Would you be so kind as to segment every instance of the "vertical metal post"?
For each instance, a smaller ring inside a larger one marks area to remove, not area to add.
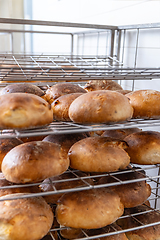
[[[85,33],[83,33],[83,37],[82,48],[82,57],[84,54],[84,49],[85,37]]]
[[[79,35],[77,35],[77,55],[79,55]]]
[[[117,50],[117,60],[120,61],[120,56],[121,42],[121,30],[119,30],[117,31],[118,37]]]
[[[122,52],[122,59],[121,60],[123,64],[124,62],[124,54],[125,44],[126,30],[124,30],[123,39]]]
[[[137,29],[137,37],[136,42],[135,55],[134,68],[136,67],[137,61],[138,45],[139,37],[139,29]]]
[[[25,33],[23,33],[23,47],[24,55],[26,52],[26,48],[25,37]]]
[[[154,205],[155,210],[157,207],[157,198],[159,194],[158,195],[159,190],[159,186],[160,182],[159,183],[160,179],[158,177],[156,185],[156,194],[155,192],[156,197]],[[160,167],[159,165],[158,176],[160,175]]]
[[[96,55],[98,56],[99,44],[99,31],[97,34],[97,51]]]
[[[113,57],[114,52],[114,48],[115,34],[115,30],[111,30],[111,43],[110,52],[110,56]]]
[[[138,46],[139,36],[139,27],[137,30],[137,35],[136,44],[135,51],[135,55],[134,68],[136,68],[137,62]],[[132,91],[134,91],[135,85],[135,80],[133,80],[132,89]]]
[[[107,57],[107,53],[108,51],[107,52],[108,42],[108,30],[106,33],[106,55]]]
[[[74,37],[72,33],[71,35],[71,46],[70,55],[73,56],[73,52],[74,44]]]
[[[110,50],[110,56],[113,57],[114,51],[115,35],[115,30],[111,30],[111,37]],[[113,61],[110,60],[109,63],[109,65],[112,65]]]
[[[13,32],[11,32],[11,49],[12,55],[14,52],[13,39]]]

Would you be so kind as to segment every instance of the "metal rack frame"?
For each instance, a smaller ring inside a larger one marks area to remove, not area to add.
[[[156,165],[143,166],[143,170],[148,171],[153,169],[157,170],[157,176],[150,176],[149,174],[143,173],[141,172],[142,168],[127,169],[122,171],[109,173],[94,174],[80,177],[78,174],[79,170],[68,169],[65,173],[70,173],[71,177],[67,179],[51,180],[50,178],[50,183],[54,190],[49,192],[34,193],[28,194],[23,195],[19,197],[12,197],[6,198],[4,199],[9,200],[21,198],[25,198],[39,196],[46,196],[61,193],[66,193],[78,191],[84,191],[86,190],[99,188],[115,186],[123,184],[127,184],[135,182],[145,181],[149,183],[153,182],[156,186],[152,191],[152,195],[150,196],[149,200],[154,202],[154,207],[148,207],[148,211],[126,215],[121,216],[119,219],[123,218],[134,217],[134,218],[139,224],[139,226],[133,228],[120,230],[120,231],[115,230],[113,226],[113,231],[109,232],[110,233],[105,233],[92,236],[88,236],[84,229],[81,231],[84,233],[84,237],[78,239],[84,239],[85,240],[90,239],[94,239],[99,237],[110,236],[112,235],[139,229],[148,227],[160,224],[160,221],[158,222],[148,224],[144,225],[143,223],[136,219],[136,217],[140,214],[144,214],[148,212],[153,212],[155,211],[159,213],[160,209],[155,209],[155,205],[157,198],[159,198],[160,197],[157,193],[157,189],[159,189],[159,185],[157,185],[157,183],[156,179],[159,179],[160,177],[158,174],[160,165],[158,164]],[[116,180],[115,182],[103,184],[93,185],[87,182],[88,179],[96,180],[98,178],[103,177],[105,176],[109,176]],[[142,176],[141,178],[132,180],[119,180],[118,175],[123,173],[124,174],[130,173],[132,172],[140,172]],[[81,180],[83,185],[83,187],[73,188],[65,188],[61,187],[61,183],[63,184],[64,182],[73,181],[78,181]],[[13,185],[0,187],[3,190],[9,188],[26,187],[39,185],[44,183],[33,183],[29,184],[22,185],[15,184]],[[61,231],[59,230],[67,229],[67,227],[55,227],[57,228],[52,228],[50,231],[50,236],[54,239],[53,235],[51,234],[55,231]],[[55,184],[55,183],[59,183],[59,189],[56,189]],[[132,168],[133,167],[138,165],[131,164]],[[64,239],[60,237],[60,235],[59,234],[59,239]]]
[[[143,181],[152,182],[157,185],[156,179],[159,179],[160,177],[158,174],[160,164],[152,165],[145,166],[142,168],[135,164],[130,164],[131,168],[126,169],[122,171],[122,170],[116,171],[118,172],[102,173],[95,173],[89,174],[89,173],[85,176],[83,176],[79,175],[80,171],[78,170],[70,169],[70,168],[62,175],[62,179],[49,179],[49,184],[53,187],[54,191],[26,194],[19,197],[14,197],[4,198],[7,200],[22,198],[26,198],[36,196],[46,196],[61,193],[66,193],[85,190],[96,189],[105,187],[118,186],[116,185],[129,184],[135,182],[139,182]],[[9,186],[4,186],[0,187],[1,190],[7,189],[11,189],[25,187],[37,186],[42,185],[47,183],[43,182],[36,182],[38,183],[17,184],[12,184]],[[118,175],[131,173],[135,173],[133,172],[140,172],[142,176],[139,178],[132,180],[121,180]],[[111,183],[97,184],[92,184],[87,181],[91,179],[93,183],[98,179],[102,177],[111,177],[115,181]],[[82,185],[85,185],[82,187],[69,188],[69,185],[67,188],[61,187],[61,183],[62,184],[66,182],[78,181],[82,181]],[[153,170],[153,169],[157,171],[157,175],[155,176],[151,176],[148,171]],[[149,198],[153,201],[157,198],[156,193],[152,192],[153,196]],[[57,183],[59,183],[59,189],[58,189],[53,185]],[[70,177],[66,179],[65,175],[69,173]],[[156,187],[155,186],[154,191],[158,188]],[[142,171],[143,169],[145,172],[144,174]],[[4,178],[0,178],[1,180]]]
[[[11,37],[12,53],[0,54],[0,86],[3,87],[11,83],[18,82],[30,81],[39,86],[49,86],[60,81],[69,81],[75,83],[83,83],[89,80],[101,80],[105,79],[120,80],[151,80],[160,78],[160,68],[137,68],[137,55],[140,29],[160,28],[160,24],[151,24],[128,26],[114,26],[83,24],[58,22],[26,20],[18,19],[4,19],[0,18],[0,23],[11,24],[48,26],[57,27],[55,26],[65,27],[66,31],[42,31],[7,29],[0,29],[0,32],[9,33]],[[55,122],[42,128],[22,130],[10,130],[1,131],[0,138],[43,136],[51,134],[63,134],[81,132],[89,132],[101,130],[116,129],[139,127],[160,126],[160,120],[150,119],[151,120],[136,119],[132,119],[127,122],[111,124],[82,125],[69,122]],[[21,54],[14,54],[13,44],[14,38],[13,33],[33,34],[52,34],[69,35],[71,40],[70,49],[70,55],[50,55],[26,54],[25,51]],[[87,185],[81,188],[55,190],[51,192],[30,194],[21,197],[43,196],[60,193],[65,193],[75,191],[85,190],[94,188],[107,187],[120,184],[126,184],[134,181],[123,181],[119,180],[111,184],[95,185],[91,185],[85,180],[88,178],[94,178],[109,175],[117,179],[116,175],[121,172],[101,174],[79,178]],[[142,166],[145,171],[154,169],[158,172],[154,177],[147,174],[143,178],[134,180],[138,182],[144,180],[150,183],[154,183],[155,187],[152,188],[152,194],[149,200],[153,202],[153,209],[151,206],[148,211],[160,211],[157,207],[157,201],[160,199],[159,192],[160,165],[159,164],[151,166]],[[123,60],[124,58],[124,47],[126,32],[134,28],[137,33],[133,67],[131,68],[124,66]],[[83,53],[83,46],[85,43],[85,37],[93,33],[97,38],[96,56],[85,56]],[[94,236],[88,236],[83,229],[84,237],[80,239],[93,239],[139,229],[160,224],[160,222],[145,225],[141,222],[139,227],[120,231],[116,231],[113,227],[113,232]],[[104,56],[98,56],[99,48],[98,43],[101,32],[106,34],[106,39],[109,39],[109,55],[105,52]],[[69,179],[74,181],[79,180],[76,170],[67,170],[72,173],[75,178]],[[79,43],[79,38],[82,38],[82,51],[80,55],[78,51]],[[0,187],[0,189],[22,187],[22,185],[12,185],[8,187]],[[54,239],[52,232],[57,231],[63,228],[51,229],[50,233],[51,239]],[[126,216],[120,218],[128,217],[132,217],[136,218],[137,213]],[[75,55],[75,38],[77,38],[77,51]],[[39,185],[40,183],[34,184],[26,184],[25,186]],[[72,31],[73,27],[82,31]],[[58,180],[62,182],[65,180]],[[55,180],[52,184],[56,182]]]
[[[18,82],[28,81],[41,86],[49,84],[60,81],[83,82],[91,80],[104,80],[108,79],[113,80],[145,80],[160,79],[160,68],[134,68],[124,67],[122,63],[118,61],[116,57],[104,56],[81,56],[53,55],[26,55],[17,54],[13,55],[7,54],[0,54],[0,75],[1,87],[11,83]]]
[[[92,124],[88,125],[82,124],[78,124],[71,122],[53,122],[50,124],[46,126],[38,128],[28,129],[9,129],[1,130],[0,137],[1,138],[11,138],[16,137],[20,138],[23,137],[44,136],[54,134],[56,135],[61,134],[69,134],[73,133],[102,131],[108,130],[123,129],[138,127],[160,126],[160,120],[158,119],[150,119],[146,120],[142,119],[132,119],[129,121],[120,123],[108,124]]]

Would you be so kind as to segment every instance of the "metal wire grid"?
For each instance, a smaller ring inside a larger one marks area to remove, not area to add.
[[[145,211],[139,212],[139,211],[132,213],[128,214],[124,213],[125,214],[118,219],[123,219],[127,220],[128,218],[132,218],[137,224],[137,226],[135,227],[126,228],[121,230],[117,230],[113,224],[110,225],[110,231],[107,232],[105,228],[99,229],[98,229],[92,234],[88,235],[87,231],[83,229],[83,231],[81,228],[81,233],[83,233],[83,236],[79,237],[78,239],[82,240],[93,239],[100,239],[103,237],[109,236],[117,234],[124,233],[131,231],[137,230],[153,226],[159,225],[160,223],[160,221],[154,222],[153,222],[146,224],[141,221],[137,218],[138,216],[143,214],[144,216],[148,213],[152,213],[156,212],[156,213],[160,214],[159,210],[160,212],[160,209],[158,208],[156,209],[151,207],[144,204],[147,208]],[[59,240],[63,240],[64,238],[60,236],[60,231],[63,230],[67,229],[67,227],[59,226],[58,228],[57,226],[50,230],[50,239],[56,239],[54,238],[54,234],[56,231]],[[159,196],[155,195],[152,199],[150,197],[150,201],[153,200],[155,200],[156,201]],[[160,215],[159,214],[159,219],[160,217]],[[96,232],[97,230],[97,234]],[[43,239],[45,240],[45,238]]]
[[[144,119],[132,119],[129,121],[120,123],[110,124],[96,124],[86,125],[78,124],[71,122],[53,122],[50,124],[46,126],[38,128],[28,129],[24,129],[20,130],[16,129],[1,129],[0,134],[0,138],[10,138],[17,137],[19,138],[24,137],[43,136],[55,134],[68,134],[86,132],[92,132],[99,131],[103,130],[103,131],[107,130],[122,129],[133,128],[135,127],[142,128],[153,126],[153,127],[160,126],[160,120],[154,119],[142,120]]]
[[[37,196],[46,196],[61,193],[61,194],[66,193],[85,190],[96,189],[104,187],[108,187],[131,183],[136,182],[147,181],[148,183],[152,183],[151,182],[155,184],[155,188],[152,189],[152,198],[150,198],[151,201],[155,200],[159,197],[157,192],[156,191],[159,187],[158,180],[160,177],[160,175],[158,175],[158,171],[160,166],[159,164],[155,165],[146,165],[142,167],[144,168],[138,168],[140,167],[126,169],[126,170],[109,173],[94,173],[86,174],[85,176],[81,176],[79,170],[68,169],[60,178],[49,179],[49,184],[53,187],[53,191],[42,192],[38,193],[31,193],[16,197],[5,198],[7,200],[32,197]],[[36,186],[42,185],[47,183],[38,182],[38,183],[19,184],[11,184],[8,186],[1,186],[0,189],[1,190],[18,188]],[[119,176],[122,174],[134,173],[132,172],[138,172],[142,175],[141,176],[140,178],[134,179],[121,180]],[[108,176],[112,177],[113,181],[113,182],[110,183],[96,184],[98,178],[104,177]],[[70,188],[68,185],[67,187],[63,185],[66,182],[71,182],[73,181],[81,181],[82,185],[80,187]],[[146,173],[147,170],[148,173],[148,170],[153,170],[157,171],[157,175],[153,176],[149,175],[151,174]],[[133,167],[138,165],[131,164],[132,168]],[[54,187],[58,182],[58,188]],[[87,180],[91,179],[92,183]],[[4,179],[1,176],[0,180]],[[142,170],[144,170],[145,171],[143,174]],[[68,176],[69,173],[69,178]]]
[[[152,190],[152,194],[149,200],[155,204],[157,200],[160,197],[158,192],[159,188],[158,180],[160,176],[158,175],[160,164],[154,165],[143,166],[143,170],[146,172],[142,172],[142,168],[137,168],[137,165],[131,164],[132,168],[121,171],[111,173],[89,174],[85,176],[80,176],[78,170],[69,169],[63,174],[64,178],[60,179],[50,179],[50,183],[53,188],[53,191],[44,192],[40,193],[32,193],[19,196],[15,197],[6,198],[6,200],[16,199],[29,197],[40,196],[44,196],[51,195],[59,193],[66,193],[85,190],[112,186],[142,181],[146,181],[149,183],[153,182],[155,186]],[[103,232],[103,228],[101,234],[98,233],[98,235],[88,236],[84,229],[82,231],[84,236],[80,238],[84,240],[91,239],[99,238],[116,234],[133,230],[144,228],[155,225],[160,224],[160,221],[158,222],[147,224],[145,225],[137,220],[140,224],[136,227],[117,231],[111,224],[112,232]],[[127,174],[132,172],[136,172],[136,171],[141,173],[141,178],[132,180],[122,180],[118,178],[119,174]],[[112,183],[102,184],[97,184],[93,185],[89,183],[88,179],[91,179],[96,182],[100,177],[108,176],[112,177],[114,181]],[[67,182],[72,181],[82,181],[82,187],[77,187],[72,189],[67,186],[67,187],[61,187],[61,183],[64,186],[63,183],[67,181]],[[12,185],[0,187],[0,191],[1,190],[27,186],[26,187],[39,185],[44,183],[34,183],[30,184]],[[60,237],[59,231],[67,227],[53,227],[50,231],[50,239],[54,239],[54,232],[56,231],[60,240],[64,238]],[[139,213],[133,213],[135,214],[125,215],[119,218],[126,218],[131,217],[135,219]],[[157,176],[152,176],[147,173],[149,170],[153,170],[157,171]],[[159,212],[159,209],[154,210],[156,209],[149,206],[148,211],[142,212],[144,213],[154,211]],[[70,173],[70,178],[65,179],[65,174]],[[59,186],[57,189],[55,186],[57,182]]]
[[[37,84],[45,85],[51,82],[64,81],[83,81],[103,79],[120,80],[137,80],[144,79],[148,80],[153,79],[160,78],[160,68],[130,68],[124,67],[122,63],[118,61],[116,57],[104,56],[99,56],[95,57],[91,56],[73,56],[47,55],[24,55],[18,54],[14,55],[6,54],[0,54],[0,61],[1,62],[0,69],[0,78],[1,84],[5,83],[6,86],[6,81],[10,83],[16,81],[18,82],[29,81],[37,82]]]
[[[131,218],[135,220],[139,226],[126,229],[121,230],[117,230],[114,226],[113,224],[109,225],[110,229],[110,232],[107,232],[105,228],[99,229],[97,229],[97,233],[96,235],[94,230],[94,235],[88,235],[86,230],[82,229],[84,230],[81,229],[82,234],[83,232],[83,237],[78,238],[79,240],[96,239],[101,239],[102,237],[111,236],[116,234],[125,233],[132,231],[141,229],[158,225],[160,224],[160,221],[152,223],[146,224],[144,226],[144,223],[138,220],[137,216],[144,214],[142,215],[144,215],[147,213],[156,212],[160,214],[159,209],[157,210],[153,209],[150,207],[147,208],[149,209],[144,212],[139,213],[139,212],[133,214],[125,215],[119,218],[119,219],[123,219],[122,218],[127,220],[127,218]],[[59,231],[67,229],[67,227],[59,227],[50,230],[50,239],[54,239],[55,240],[53,233],[56,232],[57,232],[58,238],[59,240],[63,240],[64,238],[60,235]],[[100,230],[103,233],[99,234]],[[43,239],[45,240],[45,238]]]

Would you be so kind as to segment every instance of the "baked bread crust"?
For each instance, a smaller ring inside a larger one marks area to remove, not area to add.
[[[59,199],[58,204],[56,210],[56,214],[57,220],[60,224],[68,227],[79,228],[89,229],[100,228],[112,223],[122,215],[124,210],[124,207],[120,200],[119,196],[115,193],[108,189],[101,188],[99,189],[81,191],[65,194]]]
[[[56,144],[50,142],[36,141],[25,143],[16,147],[9,151],[3,160],[2,165],[2,171],[6,179],[11,182],[16,183],[23,183],[36,182],[41,181],[47,178],[52,176],[56,176],[61,174],[67,170],[69,166],[69,159],[66,153]]]
[[[144,164],[148,165],[152,164],[156,164],[160,163],[160,133],[155,131],[140,131],[142,132],[133,133],[123,139],[127,142],[128,146],[125,150],[126,150],[130,157],[130,161],[133,163],[140,164]]]
[[[131,106],[127,97],[115,91],[104,90],[101,90],[97,91],[89,92],[85,94],[83,94],[74,100],[71,104],[69,110],[69,116],[72,121],[78,123],[86,124],[95,123],[109,123],[125,121],[129,120],[132,118],[133,110],[132,106]]]
[[[92,91],[103,90],[123,90],[123,89],[117,82],[110,80],[92,80],[88,82],[84,87],[84,89],[88,91],[88,92]]]
[[[10,128],[16,129],[27,128],[32,128],[42,126],[51,123],[53,120],[53,113],[51,107],[45,100],[40,97],[33,94],[25,93],[11,93],[9,94],[0,96],[0,113],[1,111],[0,120],[0,127],[1,129]]]
[[[1,239],[6,240],[36,240],[40,239],[47,234],[51,227],[53,222],[53,214],[51,209],[49,205],[45,201],[42,197],[23,198],[14,200],[5,200],[5,198],[19,197],[25,194],[20,194],[12,194],[0,197],[0,204],[0,230],[1,228],[0,235]]]
[[[159,109],[160,101],[160,92],[155,90],[137,90],[139,91],[134,91],[125,95],[126,96],[128,97],[132,106],[134,110],[133,114],[133,118],[138,118],[149,119],[153,118],[154,119],[159,119],[160,117],[160,107]]]
[[[89,137],[81,140],[74,144],[70,149],[68,153],[70,161],[70,166],[75,169],[86,172],[111,172],[116,171],[120,169],[124,169],[129,165],[130,161],[129,155],[126,152],[123,147],[125,147],[125,143],[120,141],[115,140],[115,141],[106,137],[100,137],[96,136],[98,137]]]
[[[56,84],[51,87],[47,89],[45,96],[46,99],[51,105],[53,101],[63,95],[74,93],[86,93],[86,90],[85,90],[81,87],[78,85],[70,83],[58,83]]]

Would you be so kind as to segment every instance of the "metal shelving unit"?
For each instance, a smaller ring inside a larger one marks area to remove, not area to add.
[[[110,130],[119,129],[124,129],[138,127],[138,128],[154,126],[160,126],[160,120],[158,119],[150,119],[146,120],[140,119],[132,119],[129,121],[120,123],[106,124],[93,124],[87,125],[79,124],[71,122],[53,122],[50,124],[46,126],[38,128],[28,129],[21,129],[23,130],[17,129],[9,129],[1,130],[0,134],[0,138],[11,138],[16,137],[20,138],[23,137],[44,136],[54,134],[58,135],[59,134],[79,133],[82,132],[90,132]]]
[[[160,68],[131,68],[123,66],[123,63],[118,61],[116,55],[115,57],[107,56],[78,56],[74,55],[70,56],[66,55],[29,55],[13,54],[15,55],[7,54],[0,54],[0,76],[1,86],[16,82],[30,81],[39,86],[43,86],[47,84],[51,85],[55,82],[64,81],[79,82],[83,82],[91,80],[104,80],[108,79],[113,80],[145,80],[160,79]]]
[[[139,33],[141,29],[160,28],[160,24],[143,25],[133,26],[112,26],[55,22],[50,22],[14,19],[4,19],[0,18],[0,23],[6,24],[13,24],[41,26],[50,26],[55,27],[59,26],[65,28],[65,31],[57,31],[53,30],[49,31],[29,30],[0,29],[0,32],[8,32],[11,36],[12,53],[0,53],[0,88],[12,83],[23,82],[30,82],[45,89],[58,82],[70,82],[83,85],[86,81],[93,80],[102,80],[109,79],[119,81],[127,80],[133,81],[133,86],[135,80],[152,80],[160,78],[160,68],[136,68],[138,45]],[[72,189],[54,189],[54,191],[41,193],[28,194],[22,197],[44,196],[54,194],[98,188],[130,183],[143,180],[152,185],[152,193],[149,199],[151,204],[147,211],[140,214],[157,211],[159,213],[160,209],[157,206],[160,200],[159,191],[160,165],[158,165],[142,166],[142,168],[146,173],[142,178],[134,180],[123,181],[117,178],[118,174],[123,172],[95,174],[82,177],[77,176],[78,171],[70,169],[66,170],[74,176],[70,179],[66,179],[51,181],[51,184],[58,182],[81,180],[85,186]],[[83,132],[89,132],[101,130],[106,130],[138,127],[140,128],[154,126],[160,126],[160,120],[152,119],[147,120],[139,119],[132,119],[128,122],[109,124],[100,124],[82,125],[69,122],[54,122],[47,126],[41,128],[22,130],[15,130],[11,129],[5,130],[1,130],[0,138],[43,136],[51,134],[63,134]],[[14,36],[17,32],[25,34],[50,34],[69,35],[71,40],[70,55],[66,54],[61,55],[45,54],[29,54],[24,52],[20,54],[14,52],[13,46]],[[97,52],[96,56],[90,55],[84,55],[85,37],[94,34],[99,39],[101,33],[105,34],[109,44],[106,48],[109,49],[102,55],[98,54],[99,50],[98,41],[95,47]],[[133,67],[126,67],[123,61],[124,57],[125,39],[127,31],[133,29],[137,32],[134,57]],[[137,219],[140,225],[135,228],[118,231],[111,225],[112,232],[108,233],[99,234],[92,236],[87,235],[86,231],[82,229],[83,237],[79,239],[94,239],[129,231],[148,227],[160,224],[160,221],[145,225]],[[117,180],[114,183],[93,185],[89,184],[86,180],[90,178],[93,180],[108,175]],[[55,239],[53,235],[54,231],[57,231],[59,239],[64,239],[59,235],[59,231],[65,227],[57,227],[50,230],[50,239]],[[126,218],[130,217],[135,219],[140,213],[136,213],[122,216],[121,218]],[[0,189],[19,187],[23,185],[12,185],[8,187],[0,187]],[[40,183],[26,184],[25,186],[39,185]],[[134,170],[128,169],[122,173],[124,174]],[[80,41],[81,37],[82,48],[79,52]],[[72,31],[73,27],[81,30],[79,31]],[[153,177],[151,174],[153,169],[156,173]],[[75,45],[75,38],[79,39]]]

